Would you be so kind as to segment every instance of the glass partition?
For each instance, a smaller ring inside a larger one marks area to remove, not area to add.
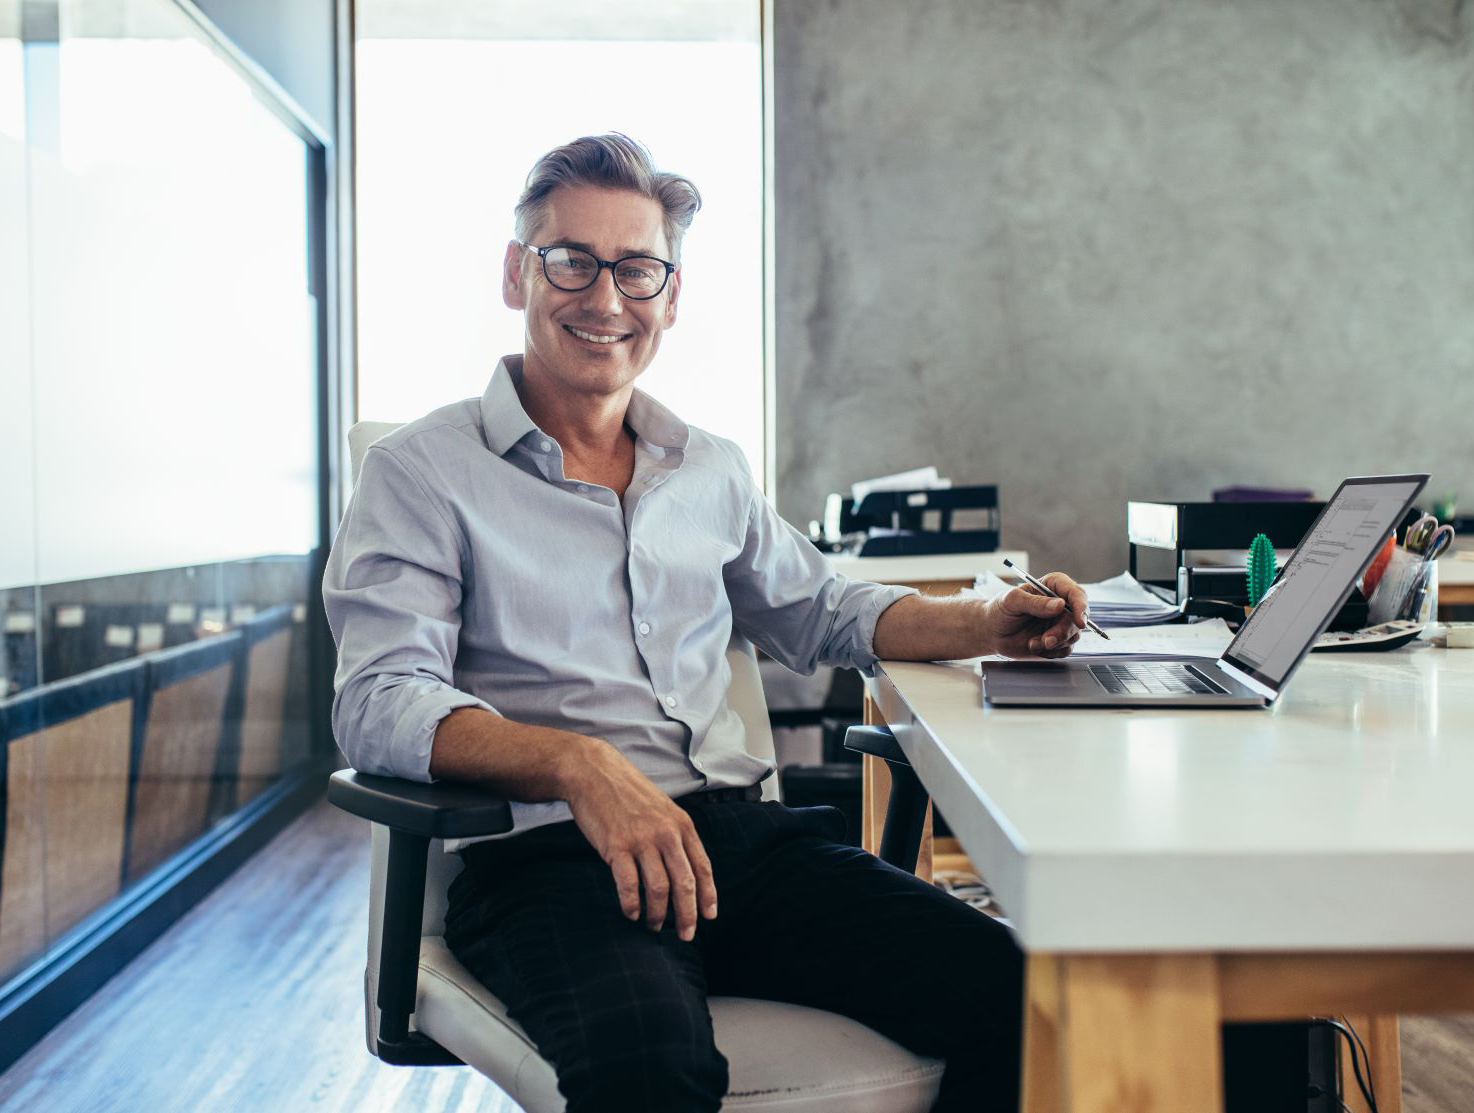
[[[318,307],[309,285],[310,170],[323,153],[218,50],[187,10],[169,1],[27,3],[0,2],[0,527],[0,597],[5,633],[0,665],[0,848],[0,982],[46,956],[118,899],[283,779],[311,750],[307,624],[318,540]]]

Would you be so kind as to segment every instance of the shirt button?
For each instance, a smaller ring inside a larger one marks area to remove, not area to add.
[[[546,440],[540,441],[540,447],[543,452],[550,452],[552,448],[551,442]]]
[[[650,632],[650,628],[649,624],[645,622],[641,622],[638,627],[638,632],[642,635],[646,635]]]
[[[694,767],[699,771],[704,771],[705,767],[703,760],[699,758],[697,758],[692,760]]]
[[[585,493],[589,489],[587,484],[579,483],[577,486],[577,490],[581,493]]]
[[[677,700],[673,695],[666,696],[664,701],[667,707],[672,708],[676,706]]]

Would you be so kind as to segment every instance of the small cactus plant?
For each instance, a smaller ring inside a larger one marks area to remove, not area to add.
[[[1248,595],[1250,606],[1256,606],[1267,592],[1277,573],[1276,557],[1273,545],[1267,535],[1260,533],[1254,538],[1247,557]]]

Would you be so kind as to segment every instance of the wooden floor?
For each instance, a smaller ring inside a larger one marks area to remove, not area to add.
[[[369,852],[367,824],[323,802],[296,821],[0,1077],[0,1110],[57,1113],[289,1113],[310,1109],[329,1113],[422,1110],[438,1113],[517,1113],[518,1107],[483,1076],[467,1067],[395,1068],[370,1057],[364,1042],[362,981],[365,958]]]
[[[377,1063],[364,1047],[361,986],[367,899],[368,845],[366,825],[322,802],[293,824],[0,1078],[0,1110],[57,1113],[291,1113],[298,1110],[351,1113],[398,1110],[433,1110],[437,1113],[517,1113],[517,1108],[492,1084],[468,1068],[396,1068]],[[1470,1113],[1474,1108],[1474,1016],[1403,1021],[1404,1113]]]

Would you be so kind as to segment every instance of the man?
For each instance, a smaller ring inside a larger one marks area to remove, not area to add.
[[[1066,655],[1083,625],[1085,594],[1065,575],[1045,578],[1068,602],[1017,589],[992,602],[925,600],[913,591],[847,580],[768,506],[733,444],[688,426],[634,386],[678,314],[681,240],[701,202],[691,182],[654,170],[644,149],[623,135],[583,138],[546,154],[531,171],[504,260],[503,300],[525,315],[525,353],[501,360],[484,395],[439,409],[372,446],[327,564],[323,598],[340,653],[333,718],[339,743],[356,769],[404,777],[477,781],[515,800],[513,835],[462,846],[466,867],[452,887],[445,938],[455,955],[503,1001],[556,1069],[569,1110],[717,1110],[727,1086],[726,1062],[712,1042],[707,994],[778,998],[848,1014],[919,1052],[949,1058],[937,1109],[1016,1109],[1023,960],[1005,929],[961,902],[843,842],[843,820],[834,809],[792,809],[758,800],[757,783],[774,770],[745,751],[740,721],[727,705],[724,652],[734,627],[788,667],[811,673],[819,663],[870,669],[877,659],[951,659],[987,653]]]

